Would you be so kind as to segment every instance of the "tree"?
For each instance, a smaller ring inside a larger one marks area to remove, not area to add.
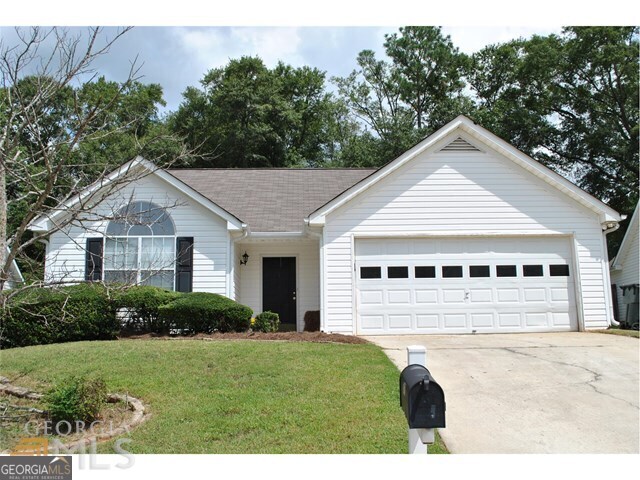
[[[390,61],[378,60],[372,50],[365,50],[359,53],[357,63],[359,68],[346,77],[333,79],[343,100],[363,126],[362,138],[353,138],[350,145],[346,146],[343,161],[346,165],[361,165],[378,166],[391,160],[429,133],[439,128],[458,114],[468,112],[472,107],[470,100],[463,93],[464,86],[463,75],[467,57],[457,51],[448,37],[443,36],[439,27],[402,27],[398,34],[385,35],[384,47]],[[368,158],[359,158],[354,152],[366,152]]]
[[[537,160],[571,179],[587,191],[622,213],[631,214],[638,199],[638,90],[638,27],[573,27],[564,29],[561,36],[536,37],[487,47],[474,55],[468,77],[477,98],[477,120]],[[621,229],[609,238],[610,253],[616,251],[625,229]]]
[[[133,65],[128,77],[123,83],[109,82],[102,78],[96,80],[92,66],[96,59],[108,53],[110,46],[129,30],[123,28],[111,39],[103,39],[99,29],[89,29],[85,38],[71,36],[66,30],[33,28],[28,30],[17,29],[20,42],[16,45],[0,44],[0,207],[0,292],[4,287],[13,259],[27,259],[45,236],[82,222],[84,216],[101,200],[147,172],[130,169],[118,181],[105,185],[106,175],[127,160],[143,153],[152,161],[179,160],[187,154],[179,139],[168,135],[156,120],[156,105],[162,102],[161,88],[156,85],[143,85],[137,82],[137,68]],[[72,208],[65,210],[66,216],[48,233],[31,233],[27,228],[36,217],[50,215],[64,208],[65,203],[76,196],[90,184],[103,185]],[[79,87],[75,85],[88,76],[89,80]]]
[[[169,124],[172,131],[185,137],[189,146],[201,152],[204,158],[191,166],[242,167],[290,167],[322,164],[332,141],[329,137],[331,130],[329,126],[334,110],[334,100],[324,89],[324,72],[307,67],[296,68],[280,63],[272,69],[267,68],[259,57],[243,57],[232,60],[224,67],[210,70],[201,81],[202,89],[189,86],[183,94],[184,100],[177,111],[170,117]]]
[[[458,51],[448,36],[443,36],[440,28],[411,26],[412,27],[401,27],[398,34],[385,35],[384,47],[391,60],[398,83],[400,98],[411,110],[414,116],[415,127],[419,130],[426,128],[432,131],[450,120],[464,103],[463,91],[465,84],[463,77],[464,68],[468,61],[468,57]]]

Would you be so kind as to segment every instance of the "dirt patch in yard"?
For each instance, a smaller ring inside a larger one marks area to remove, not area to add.
[[[244,332],[242,333],[227,333],[199,334],[187,336],[148,334],[140,335],[121,335],[119,339],[165,339],[186,340],[190,339],[213,340],[254,340],[269,341],[273,340],[278,341],[306,342],[323,343],[368,344],[367,340],[356,336],[336,334],[329,334],[321,332],[276,332],[272,333],[252,332]]]

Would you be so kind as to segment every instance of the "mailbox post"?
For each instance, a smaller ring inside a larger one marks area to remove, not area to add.
[[[425,366],[426,362],[426,348],[422,346],[409,346],[407,350],[409,364],[402,372],[400,376],[400,402],[408,422],[409,453],[427,453],[427,445],[435,442],[435,428],[445,428],[445,406],[444,392]]]

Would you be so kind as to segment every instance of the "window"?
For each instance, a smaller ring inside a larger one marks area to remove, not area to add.
[[[442,269],[442,277],[445,278],[460,278],[464,275],[463,274],[462,266],[443,266]]]
[[[516,267],[515,265],[498,265],[496,268],[496,273],[498,277],[515,277],[517,276],[517,272]]]
[[[541,265],[523,265],[523,276],[526,277],[539,277],[543,276],[543,266]]]
[[[469,273],[471,278],[484,277],[490,277],[490,267],[487,265],[473,265],[469,267]]]
[[[415,278],[435,278],[436,276],[435,266],[416,266],[415,269]]]
[[[558,264],[554,265],[550,265],[550,275],[553,276],[570,276],[570,274],[569,265],[563,264]]]
[[[408,278],[408,267],[404,266],[390,266],[387,268],[387,272],[388,278]]]
[[[150,202],[132,202],[117,213],[114,219],[107,226],[104,248],[104,281],[152,285],[174,290],[175,266],[175,230],[172,220],[164,209]]]
[[[363,279],[380,279],[381,277],[381,267],[361,267],[360,270],[360,278]]]

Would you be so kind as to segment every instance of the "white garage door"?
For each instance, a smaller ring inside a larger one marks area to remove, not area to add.
[[[359,334],[454,333],[532,332],[577,330],[577,321],[574,288],[574,270],[571,260],[571,248],[568,238],[519,237],[499,238],[467,238],[436,239],[356,239],[357,314]]]

